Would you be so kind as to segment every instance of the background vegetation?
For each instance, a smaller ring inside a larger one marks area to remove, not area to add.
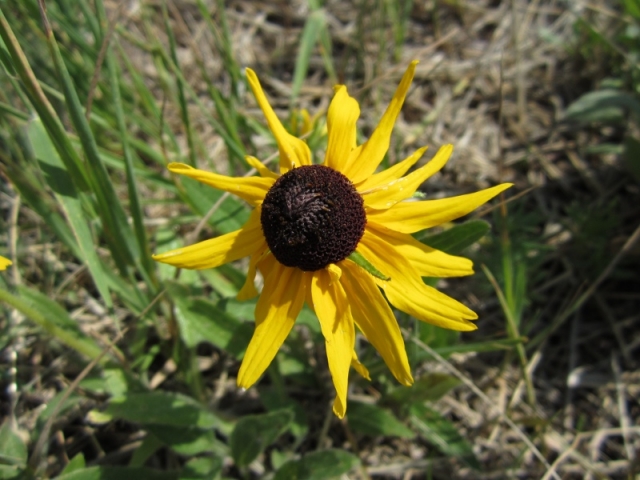
[[[639,286],[640,182],[640,1],[377,0],[268,2],[243,0],[47,1],[0,1],[0,254],[12,259],[14,265],[0,275],[2,374],[0,445],[0,478],[122,479],[295,478],[632,478],[640,472]],[[423,186],[429,198],[462,194],[507,180],[517,184],[507,197],[462,223],[419,237],[428,244],[473,257],[478,271],[471,279],[428,280],[480,313],[479,331],[463,335],[426,326],[400,315],[417,384],[409,389],[397,385],[373,350],[362,341],[361,358],[373,373],[371,384],[353,375],[347,418],[341,422],[330,413],[333,393],[316,320],[308,310],[259,385],[243,393],[235,387],[235,375],[252,331],[253,303],[233,300],[247,269],[242,262],[203,272],[181,271],[151,262],[149,254],[237,229],[248,216],[243,202],[167,172],[164,165],[174,160],[232,175],[252,174],[243,155],[273,160],[277,149],[245,84],[244,67],[256,69],[276,110],[294,134],[303,135],[319,159],[326,141],[324,118],[334,83],[345,83],[362,105],[360,133],[366,139],[384,110],[407,63],[420,60],[414,84],[394,132],[388,165],[422,145],[455,144],[454,156],[442,173]]]

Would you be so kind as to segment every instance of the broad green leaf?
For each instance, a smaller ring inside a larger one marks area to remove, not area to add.
[[[463,250],[475,243],[488,233],[490,226],[486,221],[480,220],[472,220],[467,222],[457,225],[443,232],[421,238],[422,242],[431,247],[445,252],[454,255],[460,254]]]
[[[307,414],[303,406],[294,399],[283,393],[277,386],[270,386],[266,387],[259,387],[260,391],[260,399],[267,410],[271,412],[289,408],[294,413],[294,419],[290,427],[291,433],[298,438],[302,438],[308,433],[309,427]],[[280,374],[283,375],[282,368],[283,356],[281,353],[276,360],[277,365],[272,368],[277,368]]]
[[[65,467],[59,476],[63,476],[74,472],[83,470],[86,466],[86,462],[83,453],[79,453],[73,457]]]
[[[27,447],[20,435],[14,429],[13,424],[7,416],[0,428],[0,463],[4,463],[16,466],[25,466],[27,459]]]
[[[145,436],[140,445],[134,452],[129,462],[129,467],[142,467],[153,454],[160,448],[164,447],[164,443],[153,435]]]
[[[205,340],[239,358],[246,348],[253,332],[253,324],[245,322],[241,322],[212,302],[201,298],[191,298],[187,296],[186,290],[175,284],[169,284],[169,291],[175,303],[175,313],[181,337],[187,346],[194,347]]]
[[[23,480],[24,476],[22,468],[14,465],[4,465],[0,464],[0,480]]]
[[[243,417],[239,420],[231,434],[229,441],[232,455],[237,466],[241,467],[247,465],[257,458],[260,453],[271,444],[289,427],[293,420],[293,413],[289,410],[282,410],[278,411],[259,415],[250,415]]]
[[[437,412],[421,404],[416,404],[411,407],[409,419],[411,423],[420,433],[425,439],[435,446],[444,454],[448,457],[455,457],[461,459],[474,469],[479,469],[480,465],[473,452],[471,444],[461,436],[452,423],[443,417]]]
[[[385,403],[392,402],[400,406],[404,406],[416,403],[421,403],[427,401],[435,401],[439,399],[453,388],[461,383],[458,379],[449,375],[438,373],[431,373],[420,378],[410,387],[399,386],[393,389],[384,397]]]
[[[100,466],[96,467],[91,467],[56,477],[56,480],[150,480],[178,480],[179,477],[177,473],[172,471],[162,471],[141,467],[117,467]]]
[[[82,389],[89,390],[97,393],[106,394],[112,397],[123,397],[129,392],[145,393],[147,390],[139,380],[126,370],[119,368],[105,368],[105,369],[86,378],[79,384]]]
[[[213,429],[206,429],[190,428],[161,425],[146,425],[145,429],[165,445],[171,447],[176,453],[187,456],[193,456],[202,453],[216,453],[223,456],[228,453],[226,446],[216,438]]]
[[[183,395],[159,391],[142,393],[135,393],[122,397],[111,399],[103,414],[107,418],[118,418],[146,425],[159,425],[206,428],[213,428],[221,422],[213,413],[207,410],[196,401],[189,397]]]
[[[76,240],[82,256],[79,260],[85,262],[99,291],[104,302],[109,308],[113,306],[108,286],[95,246],[95,242],[89,225],[89,219],[85,217],[79,193],[44,128],[40,119],[36,118],[29,123],[28,134],[34,153],[40,164],[41,168],[49,186],[53,191],[63,210]]]
[[[640,120],[640,102],[634,95],[620,90],[609,89],[590,92],[582,96],[570,105],[567,109],[565,119],[582,123],[598,122],[609,123],[615,123],[623,121],[625,112],[629,111],[634,115],[636,120]]]
[[[223,465],[222,459],[217,457],[202,457],[200,458],[194,458],[186,463],[180,473],[180,480],[213,480],[219,477],[222,471]]]
[[[236,296],[238,292],[244,283],[245,276],[231,265],[226,263],[225,265],[212,269],[206,269],[198,272],[214,290],[214,291],[222,297],[232,298]],[[240,277],[242,282],[236,282]]]
[[[376,436],[376,435],[395,436],[406,438],[413,438],[415,435],[413,431],[406,426],[399,420],[388,410],[376,405],[357,402],[349,402],[347,412],[347,418],[349,426],[353,431],[367,435]]]
[[[354,455],[343,450],[333,449],[328,449],[314,452],[304,456],[300,459],[287,462],[275,473],[274,480],[326,480],[339,478],[360,464],[360,460]]]

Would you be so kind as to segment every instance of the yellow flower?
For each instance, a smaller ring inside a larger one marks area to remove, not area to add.
[[[443,167],[452,153],[452,145],[443,146],[428,163],[405,175],[424,153],[425,147],[385,171],[375,173],[389,147],[391,132],[413,78],[416,63],[410,64],[380,122],[368,141],[361,145],[356,145],[356,122],[360,114],[358,102],[348,94],[345,85],[337,86],[327,116],[328,142],[323,165],[312,165],[310,151],[306,143],[288,133],[269,104],[255,73],[247,68],[248,81],[279,147],[280,174],[271,172],[252,156],[246,160],[259,171],[259,177],[233,178],[193,168],[184,164],[170,163],[169,170],[241,197],[255,207],[247,223],[239,230],[186,247],[155,255],[153,259],[181,268],[206,270],[250,255],[248,277],[237,298],[246,299],[259,295],[253,283],[258,268],[264,277],[264,285],[255,309],[255,331],[246,351],[237,379],[239,387],[248,388],[259,379],[288,335],[305,301],[316,312],[325,339],[328,362],[336,392],[333,410],[340,419],[345,415],[350,365],[368,379],[368,371],[357,359],[354,349],[355,325],[380,354],[397,380],[407,387],[413,383],[402,334],[388,303],[422,321],[445,328],[462,331],[474,330],[477,315],[467,307],[424,283],[421,276],[450,277],[473,274],[472,262],[465,258],[449,255],[418,242],[410,234],[462,217],[512,185],[504,184],[475,193],[439,200],[408,201],[423,182]],[[375,275],[353,261],[353,254],[361,256],[382,275]]]
[[[0,271],[6,270],[7,267],[13,264],[12,263],[12,262],[8,259],[4,257],[0,256]]]

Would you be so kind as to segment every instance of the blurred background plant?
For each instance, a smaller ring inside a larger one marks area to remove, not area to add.
[[[533,478],[633,478],[640,444],[638,291],[639,107],[640,3],[636,0],[613,2],[366,1],[230,2],[200,0],[147,2],[72,1],[0,2],[0,173],[5,181],[0,187],[0,252],[14,262],[0,277],[2,370],[0,478],[122,479],[197,478]],[[398,387],[373,349],[359,341],[360,357],[371,372],[372,383],[353,376],[347,418],[341,423],[331,413],[332,390],[316,319],[307,309],[260,385],[244,393],[235,387],[235,374],[252,331],[253,303],[233,299],[246,277],[243,262],[206,271],[179,271],[150,261],[150,251],[162,251],[237,229],[249,215],[243,202],[184,178],[170,177],[164,165],[175,160],[227,174],[253,174],[243,157],[248,153],[270,162],[278,151],[243,80],[245,65],[256,69],[274,107],[294,134],[304,136],[319,161],[327,142],[324,115],[335,83],[345,83],[362,104],[361,139],[370,135],[409,60],[421,61],[385,162],[391,165],[419,146],[456,145],[450,165],[423,187],[427,197],[465,193],[503,181],[515,181],[517,192],[463,222],[417,236],[425,244],[475,259],[477,273],[472,279],[425,279],[479,311],[479,331],[462,336],[397,315],[405,333],[416,384],[412,388]]]

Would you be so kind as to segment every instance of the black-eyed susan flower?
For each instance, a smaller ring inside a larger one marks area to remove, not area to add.
[[[246,158],[260,176],[233,178],[175,163],[168,165],[169,170],[239,196],[254,207],[247,223],[239,230],[186,247],[155,255],[154,259],[180,268],[205,269],[250,256],[247,279],[238,296],[240,300],[259,295],[253,283],[258,269],[263,275],[264,285],[255,309],[255,331],[246,351],[237,379],[239,387],[248,388],[259,379],[288,335],[305,302],[316,312],[325,340],[329,367],[336,391],[333,411],[339,418],[345,415],[350,365],[368,379],[368,371],[358,360],[354,350],[356,326],[380,354],[397,380],[408,387],[413,382],[402,335],[389,303],[418,319],[445,328],[462,331],[474,330],[477,315],[467,307],[424,283],[422,276],[450,277],[473,274],[472,262],[465,258],[449,255],[419,243],[410,234],[462,217],[511,186],[504,184],[475,193],[437,200],[409,201],[421,184],[445,165],[452,152],[452,145],[443,146],[429,162],[405,176],[407,172],[421,157],[427,148],[422,148],[399,163],[381,172],[376,172],[389,147],[391,132],[413,78],[417,62],[412,62],[403,77],[385,113],[368,141],[358,146],[356,140],[356,125],[360,112],[358,102],[349,95],[345,86],[337,86],[327,114],[328,142],[325,159],[321,165],[313,165],[307,144],[287,132],[269,104],[255,73],[247,68],[248,81],[279,147],[280,171],[274,174],[253,157]]]
[[[7,267],[12,265],[12,262],[8,259],[4,257],[0,256],[0,271],[5,270]]]

